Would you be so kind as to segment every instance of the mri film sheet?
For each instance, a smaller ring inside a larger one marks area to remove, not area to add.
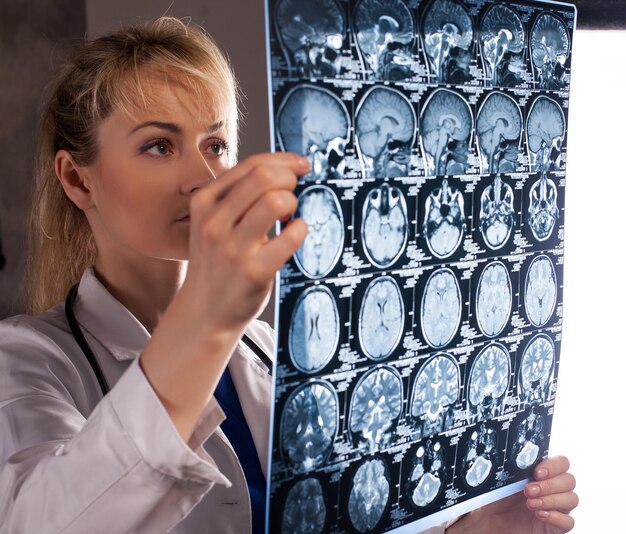
[[[266,11],[272,142],[275,150],[295,152],[310,159],[310,172],[298,179],[296,215],[310,228],[304,243],[278,274],[276,313],[276,356],[271,433],[267,531],[272,533],[417,532],[521,490],[539,461],[547,457],[559,366],[562,322],[564,207],[571,53],[576,11],[571,5],[539,1],[497,2],[485,0],[267,0]]]

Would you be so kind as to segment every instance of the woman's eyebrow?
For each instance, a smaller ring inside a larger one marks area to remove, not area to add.
[[[136,126],[131,130],[130,134],[132,134],[139,130],[143,128],[150,127],[154,127],[168,131],[176,134],[180,134],[182,132],[182,128],[178,125],[174,123],[165,122],[159,121],[146,121]],[[206,131],[208,134],[212,134],[218,131],[223,127],[224,123],[223,121],[219,121],[208,127]]]

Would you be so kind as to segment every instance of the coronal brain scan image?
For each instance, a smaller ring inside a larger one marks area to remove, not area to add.
[[[553,368],[555,357],[555,350],[553,341],[548,336],[541,334],[537,334],[530,342],[523,353],[519,377],[520,387],[524,402],[532,404],[544,402],[548,399],[550,390]]]
[[[525,29],[519,14],[512,8],[503,3],[498,3],[489,7],[480,24],[479,33],[479,40],[481,47],[481,53],[487,77],[492,86],[507,87],[517,86],[522,80],[525,70],[523,55],[525,44]]]
[[[494,469],[497,455],[497,436],[493,429],[481,424],[480,428],[471,434],[463,461],[464,479],[469,486],[475,488],[481,485],[487,480]]]
[[[330,452],[337,431],[338,411],[338,403],[336,394],[329,384],[321,382],[314,382],[302,386],[292,393],[287,401],[282,415],[281,426],[281,444],[285,458],[289,460],[294,472],[301,473],[310,471],[324,462]]]
[[[289,333],[289,347],[293,363],[300,370],[306,373],[313,373],[322,369],[331,359],[337,347],[340,330],[339,316],[336,303],[329,289],[320,285],[308,289],[300,295],[293,312]]]
[[[334,77],[340,73],[341,61],[340,52],[345,39],[346,27],[346,19],[343,11],[336,0],[278,0],[275,15],[276,26],[285,55],[299,76],[306,77]]]
[[[524,300],[527,315],[531,323],[535,326],[542,326],[547,323],[554,311],[557,298],[557,286],[556,275],[553,263],[546,255],[534,257],[526,277]]]
[[[532,61],[534,66],[536,79],[541,89],[558,89],[564,87],[565,64],[569,55],[570,45],[568,32],[563,22],[556,16],[548,12],[544,12],[537,19],[531,31],[529,43]]]
[[[458,400],[460,388],[460,375],[458,365],[449,354],[439,353],[428,360],[420,370],[414,384],[410,407],[410,413],[413,418],[417,419],[420,437],[430,436],[450,429],[454,422],[454,407]]]
[[[388,503],[390,491],[389,473],[383,461],[378,457],[364,462],[357,470],[353,478],[348,501],[348,512],[351,523],[358,531],[364,533],[373,531],[382,518]]]
[[[529,194],[530,200],[528,211],[528,223],[535,238],[539,241],[544,241],[550,237],[555,226],[559,213],[557,203],[557,189],[556,184],[543,173],[540,178],[532,187]]]
[[[413,505],[419,508],[425,507],[432,503],[441,492],[445,481],[445,456],[443,448],[440,442],[436,441],[428,440],[425,445],[419,447],[416,452],[413,461],[413,465],[410,477],[409,488],[409,493]]]
[[[372,189],[368,194],[363,207],[362,238],[365,252],[368,258],[376,267],[383,268],[390,266],[400,257],[406,245],[408,234],[408,218],[406,201],[399,188],[384,183],[379,187]]]
[[[326,505],[322,486],[318,479],[314,478],[307,478],[296,483],[290,490],[287,496],[283,512],[281,530],[283,534],[321,534],[325,525],[326,515]]]
[[[303,244],[297,251],[294,256],[297,265],[304,274],[311,278],[320,278],[326,276],[334,267],[338,261],[341,254],[344,240],[344,221],[338,199],[331,189],[325,186],[312,186],[303,191],[298,198],[299,206],[295,216],[302,218],[308,227],[308,233]]]
[[[474,362],[470,374],[468,391],[469,409],[470,413],[478,420],[490,419],[501,415],[504,404],[504,399],[508,388],[511,368],[510,356],[504,347],[499,344],[490,344],[482,350]]]
[[[451,341],[458,329],[462,308],[461,295],[458,281],[450,269],[442,268],[431,274],[426,284],[421,305],[421,321],[423,334],[428,344],[435,348],[442,348]]]
[[[373,280],[367,287],[361,305],[359,316],[359,335],[362,348],[366,355],[376,360],[382,359],[390,355],[399,343],[404,326],[404,306],[399,288],[394,279],[388,276],[383,276]]]
[[[462,241],[465,229],[465,211],[463,194],[456,188],[449,185],[448,180],[444,178],[441,187],[432,191],[427,198],[425,206],[425,213],[423,227],[423,233],[430,251],[438,258],[445,258],[454,253]]]
[[[420,132],[421,142],[425,158],[426,171],[429,176],[439,176],[465,173],[468,165],[469,144],[473,125],[473,120],[469,104],[462,96],[448,89],[438,89],[430,97],[424,107],[421,115]]]
[[[402,405],[402,385],[400,377],[396,371],[386,367],[377,367],[367,373],[359,382],[353,393],[350,408],[350,416],[349,425],[355,441],[359,446],[363,446],[369,451],[379,450],[390,442],[393,430],[401,413]]]
[[[540,447],[544,440],[544,418],[540,415],[536,413],[535,406],[532,406],[528,416],[520,424],[517,430],[517,438],[513,450],[516,466],[523,470],[531,467],[539,460]]]
[[[512,187],[503,181],[499,174],[493,178],[493,183],[486,188],[481,195],[481,200],[479,218],[480,231],[486,243],[491,249],[496,250],[502,247],[508,241],[515,223],[514,198],[514,193]]]
[[[565,119],[562,108],[553,100],[545,96],[541,96],[534,101],[528,116],[526,131],[527,136],[531,171],[545,173],[552,171],[559,170],[561,158],[563,140],[565,133]]]
[[[500,92],[492,92],[484,101],[477,115],[476,129],[481,166],[481,173],[498,173],[515,172],[520,150],[522,127],[522,115],[518,105],[510,96]]]
[[[355,123],[355,132],[363,166],[365,176],[373,178],[391,178],[409,175],[410,152],[415,140],[416,122],[415,112],[406,96],[394,89],[383,87],[375,87],[366,93],[356,110]]]
[[[282,149],[306,156],[311,164],[311,170],[306,179],[312,180],[325,180],[339,176],[345,166],[344,159],[345,147],[348,141],[350,120],[347,109],[340,99],[327,89],[303,84],[291,90],[284,100],[278,112],[277,121],[277,129],[279,142]]]
[[[374,75],[377,80],[401,80],[411,76],[412,48],[416,31],[412,16],[406,4],[400,0],[361,0],[356,6],[354,16],[354,28],[358,47],[366,66]]]
[[[437,81],[441,83],[462,83],[469,78],[469,70],[474,33],[472,20],[466,8],[460,3],[454,0],[434,0],[427,9],[422,24],[424,48],[432,74],[436,75]]]
[[[506,267],[499,260],[489,264],[482,273],[477,287],[476,308],[477,321],[482,332],[489,337],[497,336],[505,327],[511,312],[513,295],[510,277]]]

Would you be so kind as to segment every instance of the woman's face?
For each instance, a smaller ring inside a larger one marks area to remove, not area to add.
[[[86,211],[97,244],[99,257],[109,255],[116,259],[150,258],[184,260],[188,258],[189,236],[189,207],[191,194],[228,167],[226,134],[219,110],[208,110],[201,107],[191,93],[175,83],[154,82],[146,86],[148,106],[131,117],[119,110],[114,112],[101,123],[97,130],[98,156],[96,162],[86,168],[92,193],[93,207]]]

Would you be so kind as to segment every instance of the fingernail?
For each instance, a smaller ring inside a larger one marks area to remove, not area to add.
[[[550,516],[550,512],[543,510],[541,511],[537,511],[536,514],[540,517],[544,518],[548,518]]]
[[[310,166],[309,160],[305,157],[300,156],[299,158],[298,156],[298,163],[301,168],[307,168],[307,170]]]
[[[546,478],[548,473],[546,469],[542,468],[541,468],[536,471],[536,478],[538,479],[542,479]]]
[[[540,508],[543,504],[543,503],[542,499],[530,499],[528,502],[529,507],[532,508]]]
[[[534,496],[539,494],[540,492],[540,487],[536,485],[532,485],[528,488],[528,492],[530,496]]]

